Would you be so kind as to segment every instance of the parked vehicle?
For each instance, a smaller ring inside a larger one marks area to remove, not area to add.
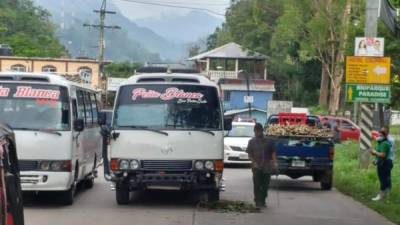
[[[341,117],[325,116],[319,116],[322,125],[328,124],[331,129],[337,128],[339,132],[339,139],[340,141],[353,140],[359,141],[361,132],[361,128],[359,126],[349,119]],[[371,134],[374,139],[375,139],[379,136],[379,132],[377,131],[372,131]]]
[[[0,225],[24,225],[24,220],[23,205],[20,181],[20,175],[14,134],[11,129],[11,128],[3,124],[0,124]]]
[[[312,135],[292,136],[284,136],[272,136],[276,141],[276,147],[277,153],[279,174],[286,175],[294,179],[295,179],[305,176],[312,176],[314,181],[320,182],[322,190],[330,190],[332,187],[333,171],[334,149],[334,144],[331,138],[320,138]],[[306,125],[316,127],[320,127],[320,122],[319,117],[286,113],[283,116],[275,115],[270,116],[267,123],[267,128],[272,125],[277,124],[284,125]]]
[[[232,122],[232,130],[227,132],[224,138],[224,164],[250,164],[251,162],[246,151],[249,140],[254,136],[254,129],[255,123],[249,122]]]
[[[86,85],[69,81],[63,77],[53,74],[27,73],[10,73],[0,73],[0,121],[7,122],[14,130],[17,142],[18,153],[20,158],[19,163],[21,171],[22,191],[57,191],[61,201],[65,204],[72,204],[75,191],[78,182],[84,182],[86,187],[91,188],[99,165],[101,161],[101,147],[102,139],[98,122],[98,101],[97,92]]]
[[[223,160],[223,144],[224,130],[230,130],[231,120],[223,121],[223,113],[218,88],[215,84],[202,76],[183,74],[151,74],[134,76],[122,83],[118,90],[112,122],[112,126],[110,132],[102,131],[109,140],[103,142],[109,144],[108,149],[103,149],[104,154],[109,154],[104,157],[105,173],[106,179],[115,183],[116,191],[116,200],[118,204],[128,204],[130,192],[138,190],[197,190],[207,192],[209,201],[215,201],[219,199],[219,192],[222,186]]]

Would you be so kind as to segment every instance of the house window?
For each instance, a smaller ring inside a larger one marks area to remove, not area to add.
[[[21,64],[16,64],[11,66],[11,71],[22,72],[26,72],[26,66],[25,66]]]
[[[45,65],[47,66],[42,67],[42,72],[50,73],[54,73],[57,72],[57,68],[55,66],[49,65]]]
[[[88,67],[82,67],[78,69],[78,71],[80,78],[84,81],[88,83],[91,83],[92,77],[92,69]]]
[[[225,102],[230,101],[231,97],[231,91],[224,91],[224,100]]]

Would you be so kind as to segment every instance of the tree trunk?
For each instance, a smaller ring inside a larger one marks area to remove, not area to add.
[[[319,105],[324,107],[328,106],[329,87],[329,85],[330,81],[329,76],[323,64],[322,69],[321,79],[320,90]]]
[[[336,77],[335,82],[331,82],[331,93],[330,98],[329,111],[330,115],[336,115],[339,108],[340,103],[341,91],[341,85],[339,81],[338,77]]]
[[[339,44],[339,48],[336,54],[336,58],[334,59],[335,65],[331,68],[333,68],[331,82],[331,87],[333,90],[331,91],[329,109],[329,114],[336,114],[339,109],[341,96],[341,84],[343,77],[344,73],[344,69],[342,64],[345,60],[344,54],[347,46],[348,36],[348,27],[350,22],[350,18],[352,5],[352,0],[346,0],[346,3],[343,16],[342,25],[342,30],[340,34]]]

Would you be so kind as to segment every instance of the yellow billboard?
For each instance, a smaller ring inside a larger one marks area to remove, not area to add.
[[[390,84],[390,71],[391,61],[390,57],[367,57],[351,56],[346,57],[346,83],[369,84]]]

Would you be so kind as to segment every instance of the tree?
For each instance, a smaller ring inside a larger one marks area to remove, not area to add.
[[[122,63],[114,63],[110,64],[105,67],[105,72],[108,76],[113,77],[124,78],[128,78],[133,75],[134,75],[136,69],[144,65],[142,63],[134,62],[124,62]]]
[[[39,7],[35,7],[31,0],[2,0],[0,3],[0,43],[8,43],[13,49],[16,56],[57,57],[66,55],[65,48],[59,42],[54,33],[54,27],[49,18],[51,14]]]
[[[284,13],[279,20],[275,38],[275,43],[278,48],[288,42],[299,44],[300,47],[298,51],[300,58],[304,63],[315,59],[321,62],[321,70],[320,103],[324,104],[326,100],[328,85],[330,82],[329,105],[329,113],[334,114],[339,108],[342,81],[344,73],[343,70],[345,51],[347,47],[348,35],[348,29],[352,4],[351,0],[299,0],[286,0]],[[284,42],[278,39],[284,37]]]

